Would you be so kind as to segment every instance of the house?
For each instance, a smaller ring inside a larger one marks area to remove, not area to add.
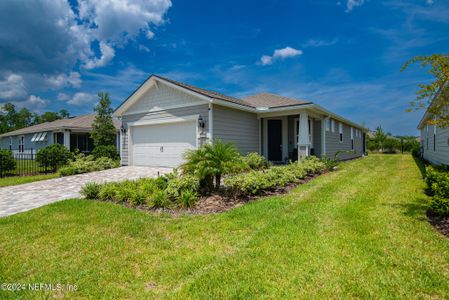
[[[10,132],[0,135],[0,148],[12,150],[15,153],[34,153],[41,148],[53,144],[58,143],[64,145],[73,152],[76,148],[83,152],[91,152],[93,148],[93,142],[90,137],[90,133],[92,129],[92,124],[96,114],[89,114],[65,119],[61,119],[31,126]],[[115,125],[119,134],[119,122],[115,120]]]
[[[433,164],[440,165],[444,165],[449,166],[449,127],[443,128],[437,126],[429,123],[433,118],[430,112],[427,110],[419,123],[418,128],[420,132],[421,154],[423,158]]]
[[[186,150],[196,148],[213,139],[218,139],[234,143],[241,153],[258,152],[272,162],[281,163],[311,155],[332,157],[341,150],[349,150],[341,154],[340,159],[349,159],[362,156],[365,152],[365,129],[360,125],[335,114],[316,104],[267,93],[259,94],[239,99],[179,82],[156,75],[152,75],[115,110],[114,115],[121,120],[120,151],[122,165],[138,165],[175,167],[181,164]]]

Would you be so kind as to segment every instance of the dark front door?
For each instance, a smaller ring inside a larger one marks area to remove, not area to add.
[[[268,120],[268,155],[268,159],[271,161],[282,161],[282,121],[280,120]]]

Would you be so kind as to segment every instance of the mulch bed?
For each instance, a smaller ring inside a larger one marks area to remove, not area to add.
[[[429,223],[431,223],[438,231],[444,235],[449,238],[449,218],[447,217],[442,217],[434,214],[432,211],[428,210],[427,212],[427,216]]]
[[[167,213],[173,216],[179,216],[185,214],[210,214],[221,213],[243,205],[251,201],[255,201],[265,197],[280,195],[285,194],[292,190],[294,188],[300,185],[308,182],[314,178],[328,172],[326,171],[309,176],[297,183],[288,185],[274,190],[266,191],[261,195],[248,197],[232,197],[226,193],[220,194],[216,194],[201,197],[193,208],[185,209],[152,208],[145,205],[136,206],[132,206],[127,203],[123,203],[124,206],[140,210],[158,213]]]

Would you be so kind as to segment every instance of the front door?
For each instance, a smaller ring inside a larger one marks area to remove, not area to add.
[[[271,161],[282,161],[282,120],[268,120],[268,155],[268,159]]]

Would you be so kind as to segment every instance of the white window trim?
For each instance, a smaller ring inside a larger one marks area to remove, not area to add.
[[[335,132],[335,120],[331,119],[331,132]]]
[[[325,129],[328,133],[330,130],[330,120],[331,119],[327,118],[325,120]]]
[[[343,125],[340,121],[339,123],[339,142],[342,143],[343,143]]]

